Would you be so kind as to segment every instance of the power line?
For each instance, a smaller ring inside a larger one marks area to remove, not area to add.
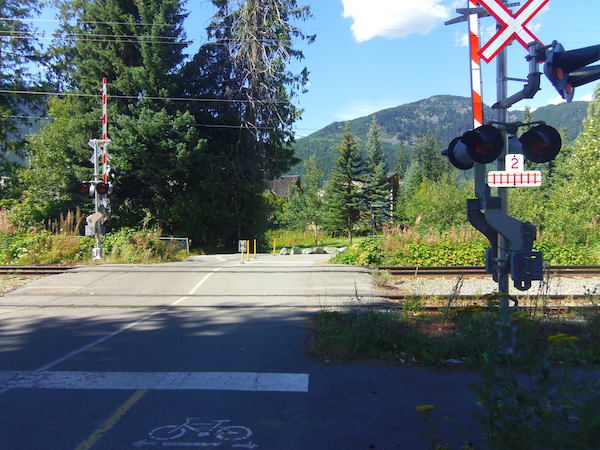
[[[160,41],[138,40],[108,39],[100,39],[78,38],[77,37],[69,38],[65,38],[72,41],[76,40],[86,42],[110,42],[131,43],[135,43],[140,42],[156,44],[179,45],[188,45],[193,43],[193,41],[185,41],[181,42],[169,41]],[[18,35],[14,35],[2,34],[0,38],[7,37],[11,39],[25,39],[48,40],[53,40],[56,38],[44,37],[28,36]]]
[[[49,117],[42,116],[20,115],[8,115],[0,114],[0,118],[6,118],[31,119],[36,121],[40,121],[44,120],[51,121],[55,119]],[[243,125],[234,125],[212,124],[193,124],[192,127],[214,128],[233,129],[242,129],[247,128]],[[60,120],[84,122],[98,122],[97,118],[60,118]],[[258,126],[260,127],[252,127],[253,129],[266,130],[274,130],[278,128],[272,127]],[[109,125],[110,124],[120,123],[117,121],[108,121]]]
[[[96,24],[119,25],[142,26],[173,26],[177,24],[171,23],[149,23],[125,22],[103,21],[79,21],[78,19],[77,24]],[[64,21],[57,19],[37,19],[29,18],[25,19],[21,18],[16,18],[0,17],[0,20],[12,21],[21,22],[54,22],[56,23]]]
[[[121,95],[109,95],[109,98],[142,100],[143,99],[157,101],[177,101],[200,102],[227,103],[248,103],[252,102],[259,103],[284,104],[289,104],[289,102],[270,100],[265,100],[253,101],[246,99],[225,99],[209,98],[175,97],[143,96]],[[30,90],[10,90],[0,89],[0,94],[27,95],[50,95],[79,97],[100,98],[102,94],[91,94],[72,92],[28,91]]]
[[[139,35],[117,34],[89,33],[79,33],[69,32],[58,29],[56,33],[60,33],[62,35],[71,36],[114,37],[137,38],[144,38],[149,37],[159,39],[177,39],[179,36],[161,36]],[[0,33],[7,34],[11,33],[17,35],[28,35],[33,38],[37,35],[38,36],[45,36],[45,32],[28,31],[10,30],[3,31],[0,31]]]

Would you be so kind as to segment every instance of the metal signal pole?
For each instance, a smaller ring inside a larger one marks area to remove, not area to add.
[[[498,262],[496,266],[498,283],[500,316],[500,339],[503,351],[509,354],[513,354],[515,343],[510,321],[511,312],[509,304],[510,299],[509,292],[509,270],[508,266],[509,250],[509,241],[500,233],[498,233],[498,249],[497,254]],[[497,98],[498,104],[503,104],[508,97],[507,84],[507,49],[506,47],[498,54],[497,65]],[[501,129],[504,141],[504,149],[502,154],[497,160],[497,171],[505,171],[505,157],[508,147],[508,133]],[[498,188],[498,196],[500,200],[500,210],[504,213],[508,214],[508,188]],[[504,123],[508,123],[508,115],[507,108],[502,106],[497,109],[497,122]],[[498,31],[502,27],[498,25]]]

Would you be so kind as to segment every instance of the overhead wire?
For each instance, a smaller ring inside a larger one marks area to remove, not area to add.
[[[0,114],[0,118],[6,118],[31,119],[35,121],[43,121],[45,120],[50,121],[54,118],[43,116],[21,115],[10,115]],[[245,125],[234,125],[212,124],[193,124],[192,127],[213,128],[236,129],[243,129]],[[92,118],[61,118],[60,120],[72,121],[85,122],[96,122],[99,120]],[[258,126],[260,127],[252,127],[261,130],[273,130],[278,128],[272,127]],[[118,121],[110,120],[107,123],[112,124],[118,123]]]
[[[142,26],[173,26],[178,25],[173,23],[161,23],[129,22],[105,21],[81,21],[77,20],[76,22],[79,24],[100,24],[119,25]],[[53,22],[57,23],[64,21],[57,19],[50,19],[16,18],[0,17],[0,20],[12,21],[25,22]]]
[[[142,100],[142,99],[158,101],[178,101],[201,102],[228,103],[249,103],[253,101],[246,99],[229,99],[207,98],[183,97],[169,97],[138,95],[109,95],[109,98],[124,99]],[[93,97],[100,98],[102,94],[92,94],[77,92],[62,92],[42,91],[20,90],[14,90],[0,89],[0,94],[27,95],[54,95],[61,96],[84,97]],[[259,100],[258,103],[285,104],[289,104],[290,102],[271,100]]]
[[[71,38],[67,37],[63,39],[73,41],[77,40],[87,42],[109,42],[132,43],[142,42],[147,43],[157,44],[178,45],[189,45],[193,43],[193,41],[184,41],[180,42],[172,41],[154,41],[139,39],[99,39],[87,38],[75,37]],[[0,38],[7,37],[13,39],[25,39],[48,40],[53,40],[57,38],[53,37],[38,37],[32,36],[16,35],[0,34]]]

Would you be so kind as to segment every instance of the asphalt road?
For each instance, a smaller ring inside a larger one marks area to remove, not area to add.
[[[262,256],[241,265],[238,255],[199,257],[179,263],[155,265],[103,265],[43,278],[0,298],[0,449],[114,449],[180,447],[207,448],[314,449],[430,449],[432,436],[472,437],[475,429],[473,396],[468,386],[475,378],[470,373],[434,371],[401,366],[389,367],[361,364],[338,365],[317,363],[306,351],[311,315],[320,309],[361,305],[378,300],[365,270],[344,266],[324,265],[326,257],[320,255]],[[414,409],[420,404],[434,404],[438,424],[433,432]]]

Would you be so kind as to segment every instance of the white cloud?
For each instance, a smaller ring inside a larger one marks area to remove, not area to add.
[[[492,24],[482,28],[481,32],[482,36],[481,35],[482,42],[486,42],[492,38],[497,32],[497,28],[496,24]]]
[[[577,101],[584,101],[591,102],[593,99],[593,95],[594,94],[590,93],[582,96],[573,100]]]
[[[466,33],[464,33],[459,35],[457,34],[455,38],[455,46],[458,47],[469,47],[469,35]]]
[[[548,99],[548,104],[555,105],[562,103],[566,102],[565,101],[561,96],[556,96],[558,97],[553,98],[549,100]]]
[[[537,34],[538,34],[542,27],[542,24],[538,22],[539,23],[529,24],[528,23],[528,28],[532,33]]]
[[[342,0],[344,8],[343,17],[354,19],[351,28],[357,42],[367,41],[375,37],[398,38],[404,37],[412,33],[428,34],[438,23],[449,18],[450,9],[441,4],[441,0]]]

